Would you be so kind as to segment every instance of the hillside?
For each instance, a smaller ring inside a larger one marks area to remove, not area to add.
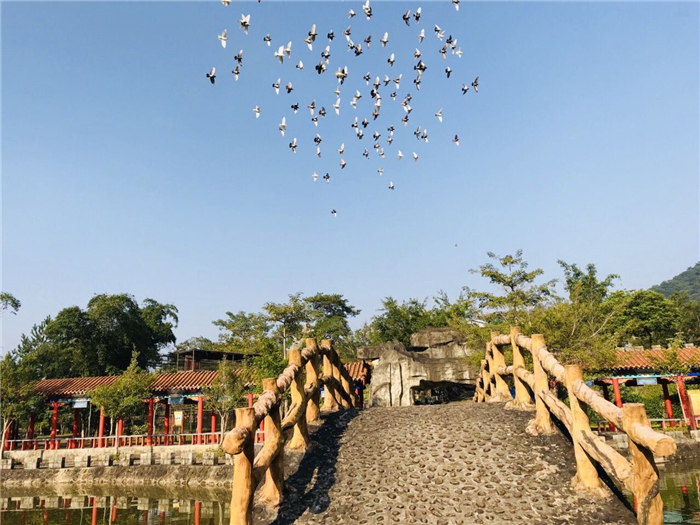
[[[700,261],[698,263],[669,280],[665,281],[658,285],[653,286],[651,289],[661,293],[668,298],[675,292],[687,291],[693,300],[700,300]]]

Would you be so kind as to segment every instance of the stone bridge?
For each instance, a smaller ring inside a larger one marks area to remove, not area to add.
[[[376,407],[356,412],[349,378],[329,340],[319,346],[310,338],[303,350],[291,350],[288,367],[279,377],[263,380],[264,391],[253,408],[236,409],[236,427],[226,435],[221,447],[234,457],[230,525],[312,523],[427,523],[464,524],[537,523],[548,524],[663,523],[663,504],[658,493],[658,475],[653,456],[670,456],[677,448],[672,438],[652,431],[642,405],[630,404],[618,409],[584,384],[580,365],[563,367],[547,349],[541,334],[526,338],[514,327],[509,335],[492,334],[478,378],[474,400],[432,406]],[[583,403],[628,435],[629,460],[601,441],[591,431]],[[256,455],[253,437],[263,419],[266,433],[265,445]],[[567,387],[568,405],[551,390],[549,375]],[[284,419],[279,408],[283,392],[290,389],[292,404]],[[633,496],[633,505],[628,504],[616,486],[625,487]],[[534,372],[527,370],[522,353],[529,352]],[[302,457],[292,469],[284,455]],[[505,348],[512,349],[512,365],[506,366]],[[321,385],[326,389],[322,408],[319,394]],[[323,375],[318,374],[319,358],[323,358]],[[515,398],[511,394],[509,383],[514,384]]]

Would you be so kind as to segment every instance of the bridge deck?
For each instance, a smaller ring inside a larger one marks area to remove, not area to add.
[[[275,524],[307,523],[350,524],[399,523],[489,524],[512,523],[543,524],[632,524],[637,522],[631,513],[614,495],[603,501],[579,495],[570,488],[570,480],[576,471],[571,444],[560,434],[544,437],[528,436],[524,430],[531,413],[504,410],[502,405],[462,402],[435,406],[367,409],[354,416],[350,413],[331,415],[313,436],[314,448],[305,455],[297,471],[287,479],[287,499],[277,514]],[[256,522],[270,522],[256,512]]]

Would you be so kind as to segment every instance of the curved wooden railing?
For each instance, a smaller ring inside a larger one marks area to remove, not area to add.
[[[293,433],[288,445],[290,449],[305,450],[309,442],[307,423],[318,421],[320,417],[320,387],[324,384],[325,392],[322,410],[329,412],[353,408],[356,402],[352,388],[352,380],[329,340],[323,340],[319,348],[315,339],[307,339],[304,350],[291,349],[289,353],[289,364],[278,378],[263,379],[263,392],[253,407],[236,409],[236,427],[226,434],[221,446],[224,451],[234,456],[234,468],[230,516],[230,525],[250,525],[252,521],[253,496],[260,482],[265,478],[265,482],[261,490],[260,501],[273,506],[279,505],[282,498],[284,483],[284,431],[293,428]],[[264,447],[254,456],[254,433],[264,419],[265,437]],[[291,404],[286,415],[282,418],[280,403],[283,394],[289,388],[291,395]],[[323,376],[318,376],[319,358],[323,356]]]
[[[571,482],[576,489],[597,492],[603,490],[594,462],[633,493],[639,524],[654,525],[663,523],[663,504],[658,488],[658,473],[653,456],[668,457],[676,452],[676,443],[672,438],[652,430],[643,404],[627,403],[620,408],[606,400],[583,382],[581,365],[561,365],[548,350],[543,335],[524,336],[518,327],[512,327],[508,336],[493,332],[487,345],[485,359],[481,361],[481,368],[477,383],[475,398],[476,402],[506,401],[506,408],[535,409],[535,417],[528,425],[527,431],[532,434],[548,434],[554,431],[550,415],[554,415],[568,430],[572,438],[577,468],[577,474]],[[604,442],[591,431],[589,420],[580,403],[584,403],[628,436],[629,446],[629,460]],[[550,376],[567,387],[569,403],[568,407],[550,388]],[[531,352],[534,372],[527,371],[521,350]],[[512,349],[512,365],[507,365],[501,347],[509,344]],[[514,399],[504,377],[512,375],[515,388]]]

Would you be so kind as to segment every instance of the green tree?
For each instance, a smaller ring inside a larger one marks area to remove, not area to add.
[[[143,413],[145,409],[144,399],[150,397],[150,386],[153,380],[153,376],[140,368],[138,364],[138,356],[135,352],[129,365],[122,375],[113,384],[97,387],[89,393],[93,405],[104,408],[104,414],[111,418],[132,418]]]
[[[355,359],[356,354],[356,347],[348,321],[349,318],[359,315],[361,311],[350,304],[342,294],[332,294],[318,293],[303,299],[309,310],[309,337],[314,337],[319,340],[330,338],[334,340],[334,345],[343,360]]]
[[[669,299],[674,303],[678,316],[678,330],[684,343],[692,343],[697,346],[700,342],[700,301],[692,300],[687,292],[675,292]]]
[[[7,292],[0,292],[0,315],[6,311],[10,311],[12,314],[16,315],[21,306],[21,302],[13,295]]]
[[[219,328],[220,332],[217,346],[220,350],[228,352],[246,354],[258,354],[270,341],[269,332],[271,327],[267,315],[259,313],[248,313],[240,311],[236,313],[226,312],[226,318],[214,321],[213,324]]]
[[[31,369],[19,363],[9,352],[0,363],[0,398],[2,402],[0,406],[0,415],[3,421],[2,440],[0,451],[4,450],[5,439],[9,426],[14,422],[27,421],[31,415],[40,413],[44,407],[44,400],[33,392],[36,384],[36,378],[32,373]]]
[[[616,292],[611,295],[611,301],[615,304],[623,303],[624,307],[612,322],[618,331],[622,339],[629,338],[635,339],[650,347],[655,344],[664,344],[675,335],[678,330],[679,317],[676,306],[673,302],[657,292],[649,290],[639,290],[632,292]]]
[[[401,303],[392,297],[387,297],[382,302],[381,313],[373,318],[371,325],[370,338],[373,344],[379,344],[390,341],[397,341],[409,348],[411,335],[425,328],[447,326],[447,319],[443,316],[436,315],[435,311],[427,306],[427,300],[410,299]]]
[[[208,409],[216,412],[221,420],[221,435],[222,441],[225,432],[228,427],[229,420],[233,409],[241,407],[248,406],[244,396],[246,388],[243,377],[246,377],[245,371],[245,367],[235,367],[232,361],[222,360],[217,369],[217,374],[216,378],[210,387],[203,388],[202,392],[205,397],[205,405]]]
[[[539,284],[534,282],[543,274],[543,270],[539,269],[528,271],[528,263],[522,258],[522,250],[518,250],[514,255],[499,256],[491,252],[487,253],[488,257],[496,262],[496,264],[490,262],[470,271],[480,275],[501,290],[500,294],[488,292],[473,292],[474,296],[478,301],[480,307],[486,310],[488,319],[493,323],[504,323],[508,325],[519,325],[527,330],[530,324],[530,314],[536,307],[540,307],[553,296],[554,280]]]
[[[297,339],[301,337],[303,324],[309,320],[309,311],[306,301],[303,300],[301,292],[289,295],[289,302],[281,304],[269,302],[264,305],[263,309],[267,314],[270,322],[279,325],[279,336],[282,342],[283,354],[286,358],[287,350],[287,344],[288,338]]]

